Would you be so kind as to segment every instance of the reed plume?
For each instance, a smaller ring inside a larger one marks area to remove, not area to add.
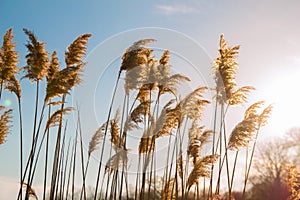
[[[33,82],[42,80],[46,75],[47,73],[49,59],[48,58],[48,53],[45,49],[45,43],[43,42],[39,42],[34,34],[30,31],[26,29],[23,29],[24,33],[28,36],[30,41],[26,44],[27,50],[28,48],[28,53],[26,56],[27,61],[27,65],[21,69],[27,73],[23,78],[27,78],[31,81]]]
[[[126,95],[128,95],[131,90],[140,88],[144,83],[147,78],[147,68],[146,66],[150,64],[151,61],[153,61],[153,57],[152,54],[153,50],[150,49],[145,47],[148,43],[156,41],[152,39],[144,39],[136,42],[126,50],[122,57],[122,63],[120,68],[120,72],[124,70],[126,71],[125,83],[124,88],[125,86]]]
[[[288,172],[286,180],[287,184],[287,187],[290,194],[288,198],[288,200],[298,200],[300,197],[300,192],[299,185],[300,187],[299,180],[299,174],[295,165],[288,167]]]
[[[150,108],[151,102],[149,101],[143,101],[131,112],[130,116],[130,120],[136,124],[137,125],[142,122],[143,122],[143,117],[149,115],[150,113]]]
[[[174,114],[170,115],[171,112],[169,107],[173,102],[172,100],[166,104],[162,110],[160,114],[160,115],[156,121],[155,122],[151,116],[150,119],[149,119],[151,123],[150,128],[144,131],[143,135],[140,140],[139,147],[139,152],[140,154],[152,152],[155,148],[155,144],[154,140],[159,137],[162,136],[168,135],[172,129],[176,127],[176,117]],[[167,114],[169,111],[169,119],[167,119]]]
[[[253,139],[254,134],[257,129],[256,128],[256,121],[253,120],[250,118],[245,119],[236,125],[231,134],[229,140],[228,148],[237,150],[242,147],[247,147],[252,139]]]
[[[0,100],[1,98],[3,84],[5,89],[13,93],[17,96],[17,97],[20,102],[21,96],[21,89],[20,85],[19,80],[16,79],[15,75],[19,73],[19,68],[17,67],[18,61],[18,54],[15,50],[16,45],[13,41],[14,36],[12,32],[12,28],[8,29],[6,33],[3,38],[3,44],[0,51],[0,81],[1,86],[0,93]]]
[[[150,101],[151,97],[151,92],[157,89],[158,87],[157,79],[156,75],[157,69],[157,60],[155,60],[153,56],[150,56],[145,66],[138,66],[131,70],[126,72],[126,77],[125,87],[126,89],[126,84],[127,82],[129,85],[128,84],[129,88],[131,83],[132,86],[135,86],[130,89],[138,89],[139,91],[137,98],[140,102]],[[136,72],[133,71],[139,72],[136,75],[136,77],[129,77]]]
[[[202,116],[203,112],[203,108],[210,103],[210,101],[203,99],[203,94],[207,89],[207,87],[199,87],[189,94],[180,102],[180,106],[183,112],[183,114],[187,116],[187,118],[188,118],[192,120],[200,120]]]
[[[12,122],[12,109],[9,109],[4,111],[4,107],[2,106],[0,106],[0,113],[1,111],[0,120],[0,145],[4,143],[6,139],[6,137],[10,132],[10,128],[13,127],[9,124]]]
[[[15,94],[20,102],[21,98],[21,88],[20,81],[13,76],[14,77],[12,77],[8,80],[5,82],[5,89]]]
[[[176,97],[178,92],[178,85],[182,84],[183,82],[190,81],[190,80],[188,77],[181,74],[175,74],[168,77],[166,77],[158,82],[159,92],[159,96],[160,96],[167,93],[172,94]]]
[[[97,130],[92,137],[92,138],[89,143],[88,156],[89,156],[89,158],[92,153],[93,152],[97,149],[97,145],[101,142],[100,141],[104,136],[104,132],[107,125],[107,123],[105,123],[101,125]]]
[[[176,98],[177,94],[178,85],[184,82],[185,81],[189,81],[191,80],[187,77],[181,74],[178,74],[170,75],[170,67],[169,60],[170,54],[169,50],[165,50],[159,61],[159,64],[155,73],[156,79],[158,86],[159,92],[158,96],[160,96],[166,93],[168,93],[173,94]]]
[[[119,149],[118,149],[116,153],[111,157],[109,159],[106,164],[105,169],[105,173],[109,173],[110,174],[114,172],[118,167],[122,167],[124,165],[125,169],[127,167],[127,163],[128,159],[127,154],[127,150]]]
[[[123,143],[120,137],[120,128],[118,124],[120,120],[120,111],[118,108],[115,114],[114,119],[113,118],[110,122],[110,126],[111,140],[112,144],[114,144],[114,147],[116,151],[118,148],[122,148],[123,147]]]
[[[261,127],[267,125],[268,121],[269,117],[270,118],[273,107],[274,106],[270,105],[266,107],[258,117],[258,127]]]
[[[57,72],[51,80],[50,78],[48,83],[47,81],[46,93],[45,100],[48,103],[51,98],[58,97],[64,95],[69,94],[70,90],[76,85],[78,85],[82,82],[81,81],[77,76],[78,72],[79,69],[75,67],[67,67],[69,68],[65,68]]]
[[[206,156],[200,159],[194,164],[193,169],[189,175],[187,183],[187,191],[189,191],[192,186],[199,183],[199,178],[202,177],[210,177],[210,170],[209,166],[215,163],[219,156],[217,155],[208,155],[210,156]]]
[[[177,157],[176,165],[177,171],[179,175],[180,178],[183,179],[184,169],[183,170],[184,162],[181,152],[178,158]]]
[[[247,108],[244,114],[244,119],[251,118],[255,119],[253,120],[257,119],[258,115],[258,109],[259,109],[263,106],[264,102],[265,101],[259,101],[252,104],[252,105]]]
[[[163,76],[168,76],[170,73],[169,64],[170,52],[169,50],[165,50],[159,61],[160,65],[161,65],[163,66],[158,68],[162,70],[159,70],[162,75],[163,73]]]
[[[272,105],[267,106],[260,114],[257,113],[257,109],[259,109],[263,106],[264,102],[263,101],[259,101],[250,106],[246,111],[244,116],[246,116],[243,118],[255,119],[256,121],[256,133],[253,145],[249,163],[247,167],[246,165],[246,172],[244,184],[243,193],[243,197],[244,199],[245,195],[247,183],[249,176],[253,158],[256,146],[257,139],[258,137],[259,129],[267,124],[267,121],[270,116],[272,109]]]
[[[198,122],[197,121],[193,121],[191,128],[189,130],[189,140],[188,144],[187,153],[192,159],[193,157],[193,163],[195,164],[198,159],[200,158],[200,154],[204,144],[205,144],[210,141],[209,140],[209,139],[213,132],[210,130],[204,130],[204,126],[200,126]]]
[[[246,147],[253,138],[255,132],[259,130],[259,128],[267,124],[267,121],[270,116],[272,109],[272,105],[267,106],[261,113],[261,114],[258,113],[258,109],[260,109],[264,103],[262,100],[251,105],[245,112],[244,116],[244,120],[238,124],[236,126],[232,132],[230,137],[229,140],[228,148],[231,149],[238,149],[241,147]]]
[[[28,193],[29,197],[32,197],[36,199],[37,200],[38,200],[38,197],[34,189],[26,183],[24,181],[23,183],[23,187],[27,189],[26,190],[30,191]]]
[[[220,38],[219,51],[219,55],[217,58],[214,62],[213,69],[213,74],[216,84],[216,97],[217,101],[221,104],[226,103],[230,100],[234,91],[234,87],[236,86],[235,77],[235,76],[237,72],[238,64],[236,60],[240,46],[236,46],[230,47],[228,46],[223,34],[222,34]]]
[[[56,51],[55,51],[51,54],[51,58],[47,73],[46,77],[47,81],[48,82],[49,82],[56,76],[60,66]]]
[[[88,42],[89,38],[93,35],[89,34],[84,34],[79,36],[72,42],[72,44],[71,45],[67,47],[67,51],[65,53],[65,62],[67,67],[76,67],[81,65],[85,63],[81,60],[85,57],[87,49]]]
[[[172,109],[166,109],[165,112],[166,113],[162,112],[155,127],[154,132],[153,132],[156,138],[163,136],[168,136],[172,134],[174,130],[180,127],[182,120],[182,112],[183,112],[179,104],[174,108]]]
[[[143,39],[132,44],[129,48],[125,50],[125,52],[122,57],[122,62],[120,70],[122,71],[123,70],[129,71],[129,70],[138,66],[141,66],[146,64],[148,60],[147,60],[153,51],[145,47],[147,44],[157,41],[153,39]]]
[[[245,111],[244,118],[241,122],[236,125],[231,134],[229,140],[228,145],[228,149],[233,149],[237,150],[242,147],[247,147],[252,140],[253,140],[254,135],[258,129],[257,124],[259,118],[258,109],[262,106],[264,102],[260,101],[253,104]]]
[[[255,88],[251,86],[244,86],[232,92],[231,97],[228,101],[229,105],[241,105],[245,103],[247,103],[248,99],[248,97],[247,97],[251,90],[255,90]]]
[[[143,134],[143,135],[140,140],[139,147],[139,154],[143,154],[153,152],[155,148],[154,137],[156,137],[148,134],[150,133],[147,133],[147,129]]]
[[[59,126],[61,122],[63,115],[67,114],[67,113],[72,111],[75,109],[72,107],[68,107],[66,108],[60,109],[53,113],[49,119],[48,120],[46,124],[45,130],[49,129],[50,127]]]
[[[1,89],[2,87],[4,82],[9,81],[15,77],[15,74],[18,74],[19,70],[17,66],[18,62],[18,54],[15,50],[16,45],[13,41],[14,36],[12,32],[13,30],[11,27],[10,29],[6,31],[6,33],[3,38],[3,43],[0,52],[0,73]]]
[[[82,61],[86,53],[88,40],[91,36],[91,34],[85,34],[81,35],[67,48],[69,50],[65,54],[65,61],[67,67],[61,70],[58,70],[59,66],[58,60],[55,51],[52,55],[52,59],[50,65],[51,66],[48,71],[49,75],[46,89],[46,94],[45,101],[48,102],[52,98],[68,94],[73,87],[78,85],[82,82],[81,77],[81,73],[86,63]]]
[[[175,199],[174,188],[173,190],[175,180],[176,179],[172,178],[171,179],[167,181],[163,187],[162,193],[161,195],[161,199],[164,200],[170,200]]]

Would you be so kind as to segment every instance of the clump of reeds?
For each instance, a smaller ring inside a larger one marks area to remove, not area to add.
[[[79,110],[76,130],[74,136],[69,140],[67,125],[63,120],[65,115],[74,109],[67,106],[67,98],[73,88],[81,84],[88,41],[91,35],[87,34],[79,35],[66,49],[63,69],[55,50],[48,59],[49,54],[45,47],[45,42],[40,42],[32,31],[23,29],[29,40],[27,44],[26,66],[21,69],[26,73],[23,78],[27,78],[36,84],[35,105],[31,145],[30,151],[26,161],[26,166],[23,171],[22,145],[21,88],[20,83],[16,76],[18,72],[18,57],[13,40],[12,29],[8,29],[3,39],[3,44],[0,50],[0,100],[3,87],[17,96],[19,103],[20,125],[20,160],[21,164],[20,189],[18,199],[23,199],[22,186],[26,189],[25,196],[26,200],[32,197],[37,199],[37,195],[32,188],[36,170],[39,164],[41,148],[45,147],[43,198],[46,200],[47,186],[50,182],[49,199],[62,199],[75,196],[75,180],[77,175],[78,157],[80,157],[82,184],[80,195],[80,199],[87,199],[86,188],[86,178],[89,171],[94,169],[88,169],[92,153],[99,149],[98,164],[94,196],[94,200],[98,199],[99,194],[101,199],[121,199],[125,196],[129,199],[129,187],[128,170],[130,161],[128,155],[128,133],[134,131],[141,135],[139,146],[134,149],[138,154],[134,199],[149,199],[154,196],[163,199],[184,199],[194,195],[194,199],[215,199],[219,196],[221,179],[226,177],[228,186],[228,198],[231,200],[238,153],[246,148],[246,154],[250,151],[251,155],[246,161],[245,165],[244,196],[255,149],[256,143],[260,129],[266,125],[272,110],[272,105],[264,107],[265,103],[261,101],[253,104],[245,111],[243,118],[228,135],[226,115],[232,107],[248,104],[248,95],[255,88],[251,86],[238,87],[236,80],[238,65],[237,59],[240,46],[228,46],[223,34],[220,38],[218,55],[213,64],[213,75],[216,85],[212,90],[215,94],[214,99],[206,99],[206,93],[210,88],[202,86],[195,88],[187,95],[182,97],[179,90],[180,85],[191,80],[183,74],[172,74],[172,66],[170,62],[171,51],[165,49],[158,59],[152,48],[148,47],[155,39],[142,39],[132,44],[124,53],[109,107],[106,120],[96,131],[91,138],[85,157]],[[164,170],[161,184],[159,189],[157,177],[157,142],[163,138],[168,140]],[[11,114],[12,110],[0,106],[0,144],[4,143],[6,136],[10,130]],[[212,103],[215,107],[212,130],[206,129],[202,121],[205,108]],[[288,182],[292,198],[298,194],[294,168],[290,168]],[[119,83],[123,83],[125,92],[121,105],[116,101],[115,96]],[[50,131],[53,131],[56,126],[55,145],[54,149],[50,149]],[[235,151],[234,163],[231,167],[229,162],[232,155],[229,151]],[[42,81],[46,81],[45,94],[40,92]],[[49,156],[53,157],[51,173],[48,172],[49,162]],[[43,124],[44,111],[48,107],[48,117]],[[115,117],[111,117],[116,105],[121,108],[116,111]],[[212,145],[211,150],[203,151],[205,145]],[[104,148],[109,141],[109,152]],[[205,179],[209,179],[208,187]],[[226,166],[225,176],[223,166]],[[99,183],[102,178],[102,183],[100,188]],[[216,185],[216,192],[212,190]]]

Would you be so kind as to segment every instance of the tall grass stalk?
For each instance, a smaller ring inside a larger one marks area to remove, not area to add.
[[[102,165],[103,156],[104,150],[106,139],[108,129],[108,125],[110,120],[113,104],[115,97],[115,96],[117,89],[121,74],[121,70],[120,69],[115,85],[111,101],[110,105],[106,122],[107,126],[105,128],[103,141],[101,150],[99,163],[97,175],[96,182],[95,190],[94,195],[94,200],[98,199],[97,198],[98,187],[101,173]]]

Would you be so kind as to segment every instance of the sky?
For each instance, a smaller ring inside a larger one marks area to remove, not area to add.
[[[78,101],[83,110],[83,117],[85,134],[84,139],[87,143],[93,132],[103,120],[103,114],[109,102],[109,98],[101,97],[100,92],[109,95],[110,88],[113,86],[124,49],[137,40],[147,37],[157,39],[156,43],[150,44],[157,49],[170,49],[173,56],[175,69],[199,78],[200,82],[211,82],[210,69],[212,61],[217,55],[219,38],[222,32],[230,45],[241,45],[238,62],[240,66],[237,77],[238,85],[253,85],[257,90],[252,93],[249,101],[265,100],[274,105],[274,111],[269,124],[263,131],[261,139],[269,139],[275,136],[281,136],[292,127],[300,126],[299,112],[300,108],[299,102],[300,68],[300,41],[299,10],[300,2],[296,0],[247,0],[243,1],[233,0],[222,1],[218,0],[193,0],[181,1],[177,0],[145,1],[136,0],[126,1],[107,1],[91,0],[87,1],[69,0],[38,1],[36,0],[18,1],[0,0],[0,37],[4,35],[6,30],[12,26],[20,58],[20,68],[25,65],[26,46],[27,38],[21,29],[26,28],[33,31],[40,41],[46,41],[46,49],[50,52],[57,51],[62,65],[66,48],[79,34],[90,33],[94,36],[89,40],[87,59],[88,63],[84,85],[74,91],[73,97],[68,100],[74,104]],[[7,137],[7,142],[0,146],[0,199],[12,199],[16,196],[13,191],[18,178],[18,133],[16,129],[12,134]],[[25,127],[25,131],[30,133],[34,106],[33,102],[35,85],[24,79],[22,83],[23,89],[22,93]],[[5,92],[1,104],[5,101],[12,102],[11,108],[15,108],[15,97]],[[186,70],[178,66],[191,67]],[[237,113],[233,117],[240,117]],[[29,142],[29,136],[25,141]]]

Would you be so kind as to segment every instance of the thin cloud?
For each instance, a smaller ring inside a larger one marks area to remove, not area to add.
[[[167,15],[182,14],[194,13],[198,11],[196,8],[187,6],[185,5],[157,5],[156,7],[160,13]]]

